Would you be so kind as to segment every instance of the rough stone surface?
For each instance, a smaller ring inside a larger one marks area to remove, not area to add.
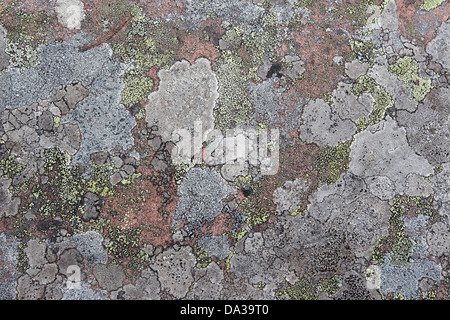
[[[0,300],[26,299],[55,300],[397,300],[450,300],[450,167],[449,120],[450,82],[448,45],[450,2],[439,0],[409,1],[247,0],[51,0],[14,1],[0,1]],[[177,308],[164,309],[167,317],[181,313]]]

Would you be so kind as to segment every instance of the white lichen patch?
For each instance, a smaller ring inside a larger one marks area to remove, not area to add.
[[[426,48],[427,52],[432,55],[433,59],[441,64],[445,69],[450,69],[450,21],[445,21],[438,30],[436,36],[433,40],[429,42]]]
[[[355,124],[349,120],[342,120],[339,116],[332,112],[331,108],[323,99],[318,99],[316,100],[312,100],[304,107],[304,111],[302,117],[303,122],[300,128],[300,137],[308,143],[315,143],[320,146],[336,146],[350,139],[356,130]]]
[[[192,274],[192,270],[194,267],[196,262],[195,257],[192,253],[192,249],[189,247],[184,247],[177,251],[170,249],[165,251],[156,257],[155,262],[151,267],[153,269],[158,272],[158,278],[162,288],[168,290],[168,292],[178,299],[184,298],[188,292],[189,288],[194,280]]]
[[[85,17],[84,4],[79,0],[57,0],[56,2],[55,9],[59,23],[65,27],[71,29],[81,29],[81,23]]]
[[[340,82],[337,87],[333,92],[332,99],[332,109],[338,114],[341,119],[350,119],[355,123],[362,118],[367,119],[371,112],[373,107],[374,101],[373,97],[367,93],[363,93],[358,97],[353,94],[351,90],[353,85]]]
[[[195,126],[195,122],[200,122],[205,135],[213,129],[214,125],[213,109],[218,95],[218,81],[211,69],[211,65],[210,61],[204,58],[198,58],[192,66],[187,60],[177,62],[168,70],[160,70],[158,74],[160,81],[159,90],[149,95],[149,102],[146,107],[146,120],[149,126],[158,126],[157,134],[161,136],[165,141],[176,139],[177,134],[186,130],[191,131]]]
[[[403,190],[406,177],[411,173],[415,173],[424,176],[429,175],[433,173],[433,168],[426,159],[416,154],[408,144],[406,137],[406,132],[404,128],[398,127],[397,123],[388,116],[386,120],[373,127],[356,135],[354,143],[351,146],[350,156],[352,160],[349,167],[349,172],[365,178],[373,176],[386,176],[393,180],[396,186],[397,190]],[[371,128],[375,130],[376,126],[378,131],[371,132]]]

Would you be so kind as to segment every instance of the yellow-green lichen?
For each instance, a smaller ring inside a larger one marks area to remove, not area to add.
[[[179,42],[175,30],[173,26],[159,21],[155,21],[147,18],[142,8],[134,5],[130,7],[131,19],[128,26],[127,35],[123,41],[112,44],[113,51],[117,55],[126,63],[134,62],[135,66],[134,72],[139,73],[144,73],[154,66],[166,69],[170,68],[176,60],[175,50],[177,50]]]
[[[424,2],[420,7],[420,9],[424,10],[429,11],[439,6],[447,0],[424,0]]]
[[[129,70],[125,78],[125,82],[126,86],[122,93],[122,103],[127,106],[130,106],[141,101],[146,101],[154,86],[153,80],[147,76],[147,72],[153,67],[160,69],[168,69],[176,62],[176,54],[175,52],[178,48],[178,39],[175,31],[175,27],[166,23],[149,19],[140,7],[132,5],[129,10],[131,15],[131,19],[128,26],[126,38],[121,41],[112,42],[113,53],[117,56],[125,63],[133,63],[133,69]]]
[[[360,132],[365,130],[368,126],[368,124],[365,118],[362,118],[358,120],[356,124],[357,130],[357,132]]]
[[[17,162],[14,156],[10,156],[7,158],[1,159],[0,162],[0,169],[3,173],[3,176],[9,178],[13,178],[21,174],[21,173],[26,167],[27,166],[18,162]]]
[[[122,185],[130,185],[134,183],[136,179],[140,178],[143,175],[140,173],[133,173],[133,174],[129,176],[125,179],[122,179],[121,182]]]
[[[242,29],[238,27],[228,30],[222,39],[228,44],[228,48],[222,52],[221,57],[216,60],[217,66],[215,71],[219,82],[219,97],[216,102],[216,107],[214,111],[214,115],[216,120],[216,127],[221,130],[231,129],[251,118],[253,107],[249,97],[248,80],[261,81],[261,78],[257,75],[257,71],[262,63],[262,55],[273,56],[273,51],[280,45],[280,40],[277,27],[278,21],[276,12],[271,12],[267,8],[262,21],[263,31],[247,33]]]
[[[329,297],[332,297],[342,286],[342,277],[337,275],[330,278],[326,278],[320,279],[317,286],[319,291],[327,293]]]
[[[240,176],[236,177],[233,184],[234,184],[235,188],[239,190],[245,187],[250,187],[253,181],[253,177],[252,175],[249,175],[245,176]]]
[[[320,176],[320,183],[332,184],[338,180],[342,172],[348,171],[350,158],[349,159],[350,151],[350,147],[353,140],[350,140],[335,147],[326,146],[320,149],[318,156],[314,164],[314,170],[318,172]]]
[[[402,234],[397,241],[393,244],[391,254],[391,265],[394,266],[401,267],[406,265],[410,263],[410,257],[413,251],[415,243],[414,241]]]
[[[225,266],[226,270],[230,270],[231,266],[231,262],[230,264],[231,259],[233,256],[233,252],[230,250],[228,253],[227,257],[225,259]]]
[[[135,116],[136,120],[142,120],[146,117],[146,113],[144,108],[141,108],[137,114]]]
[[[260,201],[254,201],[247,198],[243,199],[240,204],[244,211],[249,216],[247,220],[247,224],[251,229],[264,223],[268,220],[270,216],[276,214],[276,210],[271,210],[267,208],[262,205],[263,202],[268,202],[272,203],[272,200],[266,197],[262,197],[264,198]]]
[[[433,205],[433,196],[425,197],[402,195],[404,196],[396,195],[393,199],[393,204],[390,209],[391,213],[389,220],[388,235],[381,236],[376,245],[372,253],[372,260],[382,263],[384,262],[384,257],[387,253],[391,253],[392,264],[398,266],[403,266],[409,263],[409,259],[415,244],[413,240],[409,238],[404,232],[405,226],[403,218],[407,214],[408,216],[421,215],[432,217],[436,212]]]
[[[50,22],[51,17],[47,15],[44,11],[39,11],[35,13],[28,13],[14,8],[15,2],[13,1],[6,6],[5,11],[0,12],[0,19],[4,28],[7,30],[8,45],[5,51],[10,57],[10,62],[13,67],[21,68],[36,67],[39,63],[36,48],[38,44],[46,44],[46,38],[49,32]],[[3,14],[7,15],[9,10],[14,11],[14,19],[3,19]]]
[[[216,102],[216,106],[214,110],[214,114],[216,126],[219,130],[224,130],[233,128],[247,120],[252,115],[252,104],[250,100],[247,84],[248,77],[244,72],[243,59],[230,51],[226,51],[217,61],[217,68],[216,73],[219,85],[218,89],[219,97]]]
[[[210,256],[209,255],[207,250],[198,245],[194,245],[193,248],[193,252],[196,258],[197,264],[196,262],[196,267],[199,268],[206,268],[212,260]]]
[[[142,101],[146,102],[150,93],[153,88],[153,80],[145,76],[138,75],[132,74],[128,74],[125,78],[125,88],[122,92],[122,103],[126,106],[131,106]]]
[[[114,195],[113,188],[109,181],[109,177],[114,171],[114,167],[109,164],[99,166],[94,163],[92,165],[92,172],[89,180],[86,182],[87,190],[88,191],[98,195],[102,197],[110,196]]]
[[[9,42],[5,51],[10,57],[10,64],[14,67],[18,68],[22,68],[35,67],[39,65],[39,60],[37,56],[37,52],[36,49],[29,45],[23,45],[24,40],[18,40],[21,42]]]
[[[178,164],[173,164],[174,172],[174,179],[176,183],[176,184],[180,184],[184,178],[185,176],[189,171],[191,169],[196,165],[193,162],[187,163],[182,162]]]
[[[425,79],[419,76],[419,68],[417,62],[410,57],[408,55],[397,60],[395,64],[394,64],[389,67],[389,71],[397,76],[399,80],[405,83],[406,86],[412,88],[412,96],[413,100],[419,102],[423,100],[427,94],[431,91],[432,87],[431,83],[431,79]]]
[[[369,7],[374,4],[374,0],[362,0],[364,1],[359,1],[355,3],[345,3],[344,6],[344,16],[351,19],[353,21],[359,26],[363,26],[365,25],[370,14]]]
[[[298,8],[308,8],[312,7],[314,3],[318,2],[318,0],[298,0],[293,4]]]
[[[275,294],[276,298],[280,298],[284,294],[288,295],[290,299],[295,300],[318,300],[318,291],[316,287],[312,285],[310,281],[305,278],[302,278],[293,285],[285,284],[286,288],[287,289],[277,290]]]
[[[368,125],[372,125],[377,123],[384,119],[387,109],[393,107],[394,103],[393,99],[389,95],[386,91],[382,89],[380,85],[376,83],[374,79],[366,75],[362,75],[357,79],[352,91],[355,95],[359,96],[363,93],[370,93],[375,100],[372,111],[369,117]]]
[[[383,50],[375,45],[372,40],[362,41],[351,39],[350,38],[349,43],[353,54],[353,58],[357,60],[362,63],[368,63],[369,66],[373,66],[374,61],[377,55],[383,54]]]

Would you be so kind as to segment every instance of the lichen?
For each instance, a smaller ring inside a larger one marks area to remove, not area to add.
[[[123,104],[129,107],[135,103],[142,101],[146,101],[153,88],[154,82],[146,74],[151,68],[156,66],[159,69],[168,69],[176,60],[176,56],[175,52],[178,46],[178,40],[173,27],[166,23],[151,20],[144,14],[143,9],[135,5],[131,5],[130,8],[131,19],[128,26],[126,37],[123,41],[116,41],[111,44],[115,55],[124,63],[131,63],[135,66],[130,70],[125,78],[126,87],[122,94],[122,100]]]
[[[374,43],[373,40],[362,41],[351,39],[349,41],[350,47],[353,53],[353,58],[356,58],[359,62],[364,63],[368,63],[369,67],[373,66],[375,59],[378,55],[383,53],[382,48],[378,48]]]
[[[406,86],[412,88],[412,96],[413,100],[419,102],[423,100],[427,94],[431,91],[432,87],[431,83],[431,79],[426,79],[422,78],[419,74],[419,68],[417,62],[410,57],[406,56],[398,59],[395,64],[389,66],[389,71],[398,77],[398,79],[405,83]]]
[[[420,9],[424,10],[429,11],[441,5],[446,0],[424,0],[424,2],[420,7]]]
[[[405,216],[412,217],[420,214],[428,217],[432,217],[437,214],[436,210],[433,206],[433,196],[426,197],[402,195],[396,195],[393,199],[393,204],[390,208],[391,215],[389,219],[388,235],[381,236],[376,245],[372,253],[372,260],[383,263],[386,254],[390,253],[391,266],[405,266],[410,262],[409,258],[411,255],[415,244],[413,240],[406,235],[404,218]]]
[[[252,107],[247,86],[247,82],[248,78],[243,71],[244,67],[242,58],[238,56],[230,51],[225,51],[217,61],[216,73],[218,82],[218,90],[219,96],[216,102],[216,106],[214,109],[215,127],[221,130],[231,129],[244,122],[251,116]]]
[[[26,167],[27,166],[18,162],[17,162],[14,156],[10,156],[7,158],[1,159],[0,162],[0,169],[3,173],[3,176],[9,178],[13,178],[21,174],[21,173]]]
[[[276,297],[280,297],[285,294],[289,296],[290,299],[295,300],[318,300],[318,292],[317,288],[313,286],[309,280],[305,278],[303,278],[293,284],[294,285],[287,284],[287,289],[277,290],[276,293]]]
[[[320,183],[332,184],[338,180],[341,174],[349,169],[350,156],[350,147],[353,141],[354,140],[350,140],[346,142],[341,144],[336,147],[324,146],[319,152],[316,160],[314,165],[314,169],[319,173],[320,177]]]
[[[206,268],[212,260],[208,253],[208,251],[200,246],[196,245],[194,245],[193,248],[193,252],[195,256],[197,261],[196,266],[196,268]]]
[[[133,74],[128,74],[125,78],[125,83],[126,87],[122,92],[122,98],[121,103],[128,107],[129,107],[141,101],[147,102],[148,95],[151,91],[153,87],[153,80],[147,77]]]
[[[257,74],[257,70],[262,63],[261,57],[265,54],[272,57],[274,48],[279,47],[280,41],[278,34],[277,25],[278,23],[277,14],[266,9],[263,19],[263,31],[247,33],[242,28],[236,27],[227,31],[222,39],[229,44],[229,48],[222,52],[221,57],[217,61],[216,71],[219,84],[219,96],[214,114],[216,121],[216,128],[224,130],[233,128],[249,119],[252,113],[252,104],[250,100],[247,83],[249,80],[260,81],[261,79]]]
[[[336,275],[330,278],[324,278],[320,279],[317,286],[319,291],[327,293],[329,297],[332,297],[342,286],[342,277],[338,275]]]
[[[372,125],[377,123],[384,119],[387,110],[394,105],[394,101],[388,94],[385,90],[382,89],[380,85],[376,83],[374,79],[366,75],[362,75],[357,79],[352,91],[355,95],[359,96],[363,93],[370,93],[375,100],[372,113],[369,116],[369,121],[368,125]]]

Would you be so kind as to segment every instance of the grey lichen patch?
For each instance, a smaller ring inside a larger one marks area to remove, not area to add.
[[[356,131],[356,126],[351,120],[343,120],[337,115],[333,113],[330,106],[326,102],[321,99],[311,100],[304,108],[302,118],[303,122],[300,128],[300,137],[308,143],[315,143],[320,146],[336,146],[350,139]]]
[[[172,248],[163,252],[157,256],[154,263],[151,268],[158,272],[158,278],[163,290],[167,290],[173,296],[178,299],[184,298],[188,292],[191,285],[194,280],[192,273],[192,271],[195,266],[196,261],[195,257],[192,253],[192,249],[189,247],[184,247],[176,251]]]
[[[448,101],[450,101],[450,89],[442,87],[437,89],[433,89],[419,106],[416,112],[412,113],[405,111],[399,111],[397,117],[399,125],[405,128],[409,143],[416,153],[427,159],[431,164],[435,165],[443,162],[448,161],[450,153],[450,145],[448,142],[450,138],[450,134],[448,129],[450,124],[450,110],[448,106]]]
[[[389,70],[389,66],[387,60],[385,56],[381,56],[376,59],[373,66],[367,73],[368,76],[374,79],[377,84],[393,99],[396,109],[406,110],[412,112],[416,110],[417,106],[417,101],[412,100],[413,94],[413,89],[407,86],[393,74]],[[392,107],[392,104],[387,107]]]
[[[338,114],[341,119],[348,119],[352,120],[356,124],[360,119],[364,119],[367,123],[370,114],[373,110],[374,100],[372,96],[368,93],[363,93],[357,97],[352,91],[352,85],[341,82],[337,84],[337,88],[333,91],[331,100],[332,102],[332,110]]]
[[[75,247],[87,261],[91,267],[99,263],[102,264],[106,264],[108,260],[108,256],[103,246],[103,242],[104,240],[102,235],[94,231],[86,231],[88,232],[80,233],[76,234],[64,241],[58,244],[57,246],[62,248],[67,247]]]
[[[117,299],[132,300],[157,300],[160,298],[159,294],[161,290],[160,284],[158,280],[157,273],[150,269],[143,271],[138,279],[133,283],[129,283],[123,286],[122,290],[117,291]]]
[[[276,284],[282,282],[285,277],[289,275],[288,267],[277,255],[274,248],[268,248],[260,233],[253,236],[252,246],[247,240],[240,240],[245,242],[246,251],[238,252],[234,253],[230,260],[230,267],[229,272],[233,273],[239,278],[246,278],[250,284],[257,288],[259,283],[265,283],[266,285],[262,293],[266,299],[274,299]]]
[[[204,222],[212,222],[220,213],[223,207],[222,200],[233,192],[232,188],[228,187],[225,181],[218,172],[211,169],[192,168],[187,174],[185,178],[179,186],[178,191],[180,198],[177,204],[173,225],[178,226],[185,220],[184,228],[190,235],[202,226]]]
[[[152,93],[149,97],[149,102],[146,106],[146,121],[150,127],[155,125],[159,128],[156,134],[161,135],[164,141],[174,140],[172,134],[178,133],[182,130],[193,130],[196,121],[200,122],[205,133],[212,130],[214,126],[213,108],[218,97],[218,85],[216,75],[212,72],[210,61],[204,58],[198,58],[193,65],[184,60],[176,63],[168,70],[161,69],[158,74],[160,82],[158,91]]]
[[[439,63],[448,70],[450,70],[450,42],[449,38],[450,32],[450,21],[448,20],[443,22],[439,29],[438,29],[436,37],[431,41],[427,44],[426,51],[431,54],[434,60]]]
[[[439,257],[444,254],[450,252],[450,228],[448,224],[443,222],[439,222],[432,225],[427,233],[427,238],[426,236],[427,243],[429,247],[428,249],[430,253],[437,257]]]
[[[0,292],[0,300],[10,300],[14,299],[15,295],[16,280],[19,276],[19,272],[15,269],[18,261],[19,242],[15,241],[14,236],[7,233],[1,233],[0,236]]]
[[[390,0],[385,4],[384,4],[382,13],[381,14],[377,21],[379,26],[384,30],[388,32],[391,31],[396,31],[398,28],[400,24],[398,17],[397,10],[397,5],[395,0]]]
[[[0,203],[2,204],[0,210],[0,217],[9,217],[17,215],[20,202],[20,198],[13,197],[9,190],[9,186],[11,185],[12,179],[0,178]]]
[[[370,194],[364,181],[356,176],[350,175],[346,175],[331,186],[326,188],[328,195],[321,201],[316,201],[317,198],[313,196],[307,210],[306,215],[316,219],[328,228],[335,230],[346,235],[346,240],[352,251],[359,257],[364,257],[369,260],[373,248],[382,234],[387,234],[389,211],[389,205],[387,201],[383,201]]]
[[[345,64],[345,71],[348,76],[352,79],[356,79],[360,76],[365,74],[367,72],[368,68],[368,64],[360,62],[356,59],[351,62]]]
[[[403,267],[392,266],[392,256],[388,253],[383,264],[380,267],[380,275],[381,281],[380,288],[383,295],[392,294],[396,296],[400,295],[407,299],[417,298],[418,294],[418,284],[419,280],[425,277],[438,281],[441,279],[441,273],[442,269],[441,266],[430,260],[419,261],[415,261],[408,265]]]
[[[7,53],[5,51],[7,48],[7,44],[6,31],[0,24],[0,72],[9,66],[9,57]]]
[[[404,128],[398,127],[397,123],[388,116],[387,119],[375,126],[371,127],[367,130],[355,135],[355,140],[351,146],[350,156],[352,160],[349,167],[349,172],[365,178],[373,176],[386,176],[394,180],[397,190],[403,190],[406,177],[409,173],[415,173],[423,176],[427,176],[433,172],[433,168],[426,159],[416,154],[408,144]],[[376,130],[371,133],[371,129]]]
[[[186,297],[187,299],[216,300],[220,300],[222,293],[224,276],[223,272],[220,268],[217,263],[210,263],[205,269],[205,274],[202,273],[195,277],[195,281],[191,288]]]
[[[102,290],[94,290],[89,284],[85,282],[81,282],[79,287],[71,288],[67,290],[64,290],[62,300],[106,300],[106,291]]]
[[[207,235],[201,237],[198,242],[198,245],[207,251],[209,256],[215,256],[220,260],[225,259],[228,255],[230,249],[230,245],[228,240],[225,236],[221,235],[214,236],[212,235]]]
[[[89,90],[89,96],[79,103],[76,108],[61,120],[61,124],[78,124],[83,138],[79,151],[73,159],[74,163],[80,163],[89,159],[89,154],[101,150],[112,150],[115,146],[119,145],[125,148],[133,144],[131,130],[136,124],[135,120],[120,103],[121,92],[124,88],[124,84],[120,77],[123,73],[124,67],[111,59],[112,53],[107,45],[93,48],[85,52],[81,52],[77,49],[84,43],[75,36],[69,42],[37,47],[41,67],[37,69],[26,69],[22,71],[12,68],[0,75],[0,112],[7,108],[15,108],[25,105],[31,105],[37,98],[45,100],[56,86],[71,84],[75,78]]]
[[[45,254],[47,249],[47,245],[37,239],[32,239],[27,242],[27,245],[24,251],[27,256],[29,266],[33,268],[37,267],[41,267],[42,265],[46,263]]]
[[[449,224],[450,222],[450,184],[447,182],[450,181],[450,163],[446,163],[441,166],[442,171],[435,175],[431,179],[432,186],[435,194],[435,202],[439,211],[441,215],[445,216]]]
[[[124,279],[125,281],[125,275],[121,266],[112,264],[106,265],[108,264],[96,264],[93,269],[93,273],[100,287],[101,288],[108,291],[118,290],[123,284]]]
[[[25,69],[21,72],[15,68],[11,68],[0,75],[0,92],[1,112],[6,108],[15,108],[25,105],[30,105],[35,102],[37,98],[44,99],[47,97],[52,89],[59,85],[65,85],[70,83],[75,79],[85,84],[91,84],[95,78],[102,74],[102,67],[111,68],[111,53],[108,46],[97,47],[82,53],[78,49],[87,40],[80,40],[78,35],[70,41],[65,43],[57,43],[46,46],[40,45],[37,49],[40,68],[35,69],[31,68]]]
[[[180,18],[184,23],[188,29],[196,29],[200,27],[204,21],[210,18],[215,18],[219,15],[230,25],[246,27],[250,31],[260,30],[262,17],[264,13],[264,9],[250,2],[242,0],[234,0],[225,2],[218,0],[203,1],[199,0],[186,0],[186,10]]]
[[[273,195],[274,197],[274,202],[277,206],[277,212],[282,213],[294,214],[300,205],[301,204],[300,199],[302,194],[308,191],[308,185],[306,180],[298,178],[293,181],[289,181],[285,182],[284,186],[276,189]]]
[[[253,118],[247,122],[256,127],[260,122],[269,128],[280,128],[282,134],[286,134],[290,131],[298,128],[301,122],[301,116],[303,108],[302,103],[302,99],[299,98],[299,103],[295,107],[289,106],[283,99],[283,93],[285,90],[279,84],[279,80],[277,77],[273,77],[257,84],[249,83],[250,98],[254,108]]]
[[[397,59],[395,64],[389,66],[389,71],[397,76],[397,78],[403,82],[405,86],[412,89],[412,95],[411,97],[414,101],[421,102],[432,88],[431,79],[427,79],[423,78],[419,75],[419,67],[416,61],[412,58],[408,56]]]

